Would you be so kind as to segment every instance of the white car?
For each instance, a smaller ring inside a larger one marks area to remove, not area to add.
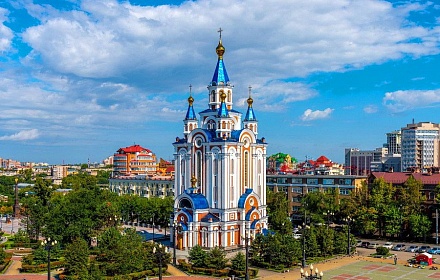
[[[391,242],[387,242],[383,244],[382,247],[384,247],[390,249],[394,246],[393,245]]]
[[[298,233],[296,233],[292,236],[296,239],[300,239],[302,235]]]

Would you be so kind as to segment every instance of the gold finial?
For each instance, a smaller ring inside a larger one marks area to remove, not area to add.
[[[249,91],[249,98],[247,100],[248,106],[251,107],[252,107],[253,101],[253,99],[251,97],[251,91],[252,87],[250,86],[248,87]]]
[[[220,35],[219,37],[219,41],[218,45],[216,49],[216,52],[220,60],[221,58],[222,60],[223,55],[225,51],[225,49],[222,44],[221,33],[223,31],[220,27],[218,31]]]
[[[197,181],[196,177],[193,175],[191,178],[191,184],[192,188],[195,188]]]
[[[223,90],[220,95],[221,101],[222,102],[224,102],[226,98],[227,95],[226,94]]]
[[[188,99],[188,102],[190,106],[192,106],[194,101],[194,98],[192,96],[192,86],[190,83],[189,87],[190,91],[190,95]]]
[[[15,178],[15,183],[17,184],[19,179],[17,178]]]

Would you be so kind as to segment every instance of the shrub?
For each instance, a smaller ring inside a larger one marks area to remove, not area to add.
[[[388,254],[389,254],[389,249],[384,247],[378,247],[377,249],[376,247],[376,252],[378,255],[382,255],[384,256]]]

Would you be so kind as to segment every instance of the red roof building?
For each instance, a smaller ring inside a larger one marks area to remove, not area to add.
[[[116,176],[121,175],[152,175],[156,173],[157,167],[156,155],[150,150],[143,147],[139,145],[134,145],[127,147],[118,149],[114,156],[114,172]]]

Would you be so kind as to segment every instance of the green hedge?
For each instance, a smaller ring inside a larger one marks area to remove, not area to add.
[[[47,269],[47,264],[31,265],[22,264],[20,271],[21,272],[31,273],[38,272],[46,271]],[[64,266],[64,262],[58,261],[53,261],[55,262],[51,262],[51,269],[55,269]]]

